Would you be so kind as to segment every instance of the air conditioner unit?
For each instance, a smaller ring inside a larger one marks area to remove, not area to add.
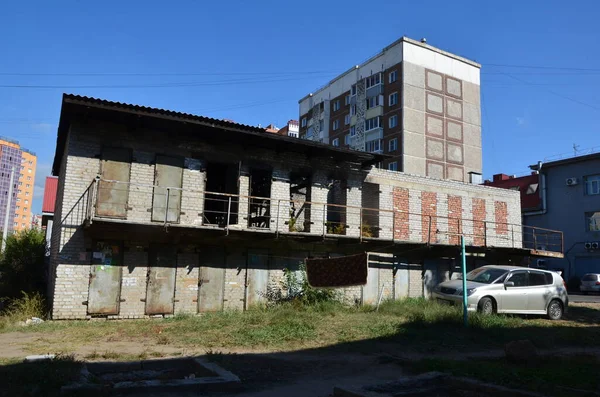
[[[566,185],[569,186],[573,186],[578,184],[579,183],[578,178],[574,177],[571,177],[566,179]]]
[[[587,250],[591,250],[592,248],[592,243],[590,242],[586,242],[584,245],[585,249]]]

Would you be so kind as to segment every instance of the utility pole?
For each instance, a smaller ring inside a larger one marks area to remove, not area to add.
[[[463,298],[463,322],[465,327],[468,327],[468,315],[467,311],[468,307],[467,284],[466,275],[466,255],[465,242],[464,235],[461,235],[461,248],[462,276]]]
[[[12,196],[14,180],[15,170],[14,165],[12,168],[9,187],[7,201],[6,211],[5,215],[3,232],[1,245],[0,252],[3,252],[5,248],[8,235],[8,228],[9,224],[10,210],[12,202]]]

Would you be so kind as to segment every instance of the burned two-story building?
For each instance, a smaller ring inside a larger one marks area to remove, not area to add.
[[[59,180],[52,237],[50,297],[54,320],[97,317],[132,318],[247,308],[264,302],[268,289],[278,287],[286,268],[295,272],[307,257],[326,258],[369,252],[367,284],[343,289],[339,292],[348,302],[367,303],[410,296],[426,296],[437,283],[452,276],[459,262],[461,236],[465,237],[470,268],[484,263],[526,264],[531,255],[562,255],[561,233],[522,227],[519,192],[382,170],[373,166],[385,159],[382,155],[348,150],[265,132],[260,128],[193,115],[72,95],[63,96],[53,173]],[[532,231],[546,241],[544,253],[522,243]]]

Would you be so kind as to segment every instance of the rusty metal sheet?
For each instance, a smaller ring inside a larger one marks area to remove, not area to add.
[[[153,198],[152,221],[165,221],[173,223],[178,223],[181,210],[181,193],[184,159],[182,158],[157,155],[156,158],[154,188]]]
[[[204,251],[200,254],[200,269],[198,294],[198,312],[209,312],[222,310],[224,303],[225,263],[225,255],[223,250],[216,249],[212,250]]]
[[[269,272],[269,251],[267,250],[252,249],[248,251],[247,260],[247,283],[246,298],[247,300],[246,309],[254,305],[265,303],[265,295],[267,291]]]
[[[152,245],[149,250],[149,267],[147,277],[147,282],[146,305],[145,310],[147,315],[164,314],[173,314],[174,310],[175,283],[176,279],[176,259],[177,255],[175,246],[161,245]]]
[[[100,243],[96,248],[92,254],[92,261],[88,294],[88,314],[115,315],[119,313],[119,307],[121,287],[122,268],[121,255],[121,249],[119,244],[104,243]]]
[[[98,185],[97,198],[96,216],[103,217],[126,218],[130,176],[131,157],[131,153],[130,149],[122,148],[104,148],[102,153],[101,170],[101,180]],[[126,183],[108,182],[106,180],[120,181]]]

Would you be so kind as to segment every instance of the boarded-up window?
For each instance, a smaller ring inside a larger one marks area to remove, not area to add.
[[[101,166],[101,179],[98,185],[96,215],[100,217],[122,218],[126,218],[130,176],[131,154],[131,150],[124,148],[107,148],[103,148]]]
[[[152,217],[152,221],[170,222],[175,223],[179,222],[179,217],[181,210],[181,193],[183,169],[184,162],[183,158],[157,155],[156,159],[155,172]]]

